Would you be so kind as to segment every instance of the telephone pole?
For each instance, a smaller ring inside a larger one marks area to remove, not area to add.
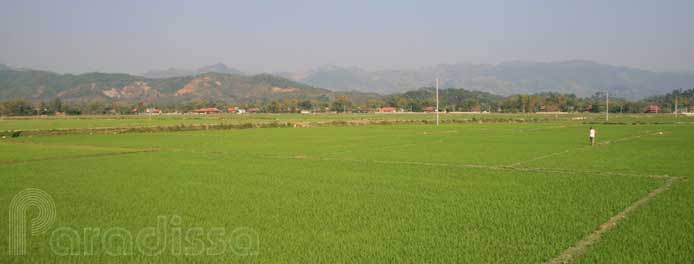
[[[436,78],[436,110],[435,108],[436,114],[436,126],[439,126],[439,80],[440,79]]]
[[[606,92],[606,121],[609,121],[609,92]]]
[[[678,96],[676,96],[675,105],[675,117],[677,117],[678,113]]]

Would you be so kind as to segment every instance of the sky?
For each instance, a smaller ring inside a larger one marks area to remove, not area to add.
[[[142,73],[150,69],[194,68],[219,62],[246,72],[300,72],[324,65],[355,66],[371,70],[420,68],[445,63],[497,64],[507,61],[556,61],[580,59],[657,71],[694,71],[694,0],[630,0],[466,1],[462,0],[436,1],[383,0],[379,1],[304,1],[300,0],[272,1],[178,1],[174,0],[108,1],[96,0],[74,1],[0,0],[0,64],[54,71],[63,73],[108,72]]]

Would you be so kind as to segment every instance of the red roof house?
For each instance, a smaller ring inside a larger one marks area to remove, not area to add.
[[[660,110],[658,106],[654,105],[652,105],[645,107],[644,110],[645,113],[658,113]]]
[[[378,112],[396,112],[396,108],[394,107],[382,107],[378,109]]]
[[[193,112],[197,113],[206,114],[220,113],[221,111],[218,109],[214,107],[210,107],[212,108],[202,108],[194,110]]]
[[[428,112],[433,112],[435,111],[435,107],[431,106],[427,106],[429,107],[425,107],[424,106],[423,111]]]

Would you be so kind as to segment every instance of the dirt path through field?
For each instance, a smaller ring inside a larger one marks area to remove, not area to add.
[[[571,263],[573,260],[582,255],[593,245],[597,243],[601,240],[603,234],[614,228],[627,217],[632,214],[641,207],[656,197],[657,195],[670,189],[681,178],[675,177],[670,177],[664,184],[653,190],[617,214],[613,216],[606,222],[602,224],[595,230],[554,258],[546,262],[548,264]]]

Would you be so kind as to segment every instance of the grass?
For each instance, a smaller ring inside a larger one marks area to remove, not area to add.
[[[70,227],[75,229],[120,227],[133,232],[157,224],[157,216],[180,216],[180,227],[210,229],[221,227],[230,230],[244,226],[258,233],[258,255],[181,256],[169,250],[154,258],[136,254],[110,258],[99,243],[94,256],[58,257],[49,248],[50,233],[32,237],[28,256],[7,256],[8,241],[0,240],[0,261],[5,262],[396,262],[480,262],[537,263],[551,259],[597,228],[605,221],[665,182],[659,175],[690,177],[693,167],[687,158],[692,155],[694,128],[687,119],[652,116],[623,116],[610,125],[587,124],[585,120],[543,119],[536,123],[484,123],[445,124],[437,128],[430,125],[402,124],[348,127],[280,128],[85,135],[23,136],[0,140],[0,175],[4,180],[0,188],[0,208],[5,212],[14,194],[28,187],[43,189],[55,199],[57,219],[53,227]],[[685,179],[640,209],[576,260],[580,262],[692,262],[690,220],[694,210],[687,207],[694,199],[691,183]],[[358,115],[322,116],[276,115],[276,119],[305,121],[374,118],[404,120],[407,115],[375,116]],[[611,143],[587,147],[587,126],[598,126],[600,141]],[[13,119],[6,129],[43,128],[34,120]],[[89,126],[102,121],[95,117],[67,121],[71,127]],[[161,122],[188,122],[166,116]],[[120,121],[126,126],[139,124],[127,118]],[[0,226],[8,226],[8,218],[0,218]],[[8,237],[7,229],[0,229],[0,237]],[[500,120],[520,117],[494,116]]]
[[[37,117],[0,117],[0,131],[15,130],[40,130],[59,129],[133,127],[166,126],[201,124],[229,124],[252,123],[291,122],[311,122],[361,120],[369,120],[373,121],[384,120],[394,121],[401,120],[435,121],[433,113],[403,113],[401,114],[267,114],[247,114],[241,115],[233,114],[191,115],[165,115],[141,116],[137,115],[125,116],[74,116],[52,117],[47,116]],[[551,114],[540,115],[536,114],[451,114],[441,113],[441,122],[468,121],[477,121],[481,120],[502,122],[515,121],[539,121],[550,122],[565,121],[592,122],[601,123],[605,120],[603,114],[563,114],[559,115]],[[667,114],[614,114],[610,121],[614,123],[647,123],[658,122],[663,123],[686,122],[693,122],[694,118],[688,117],[681,117],[677,119]]]
[[[586,263],[690,263],[694,262],[694,256],[690,253],[694,251],[694,231],[694,225],[692,221],[694,214],[691,205],[694,200],[694,184],[689,180],[672,187],[673,189],[638,212],[632,217],[616,232],[608,233],[601,245],[589,253],[579,262]]]

